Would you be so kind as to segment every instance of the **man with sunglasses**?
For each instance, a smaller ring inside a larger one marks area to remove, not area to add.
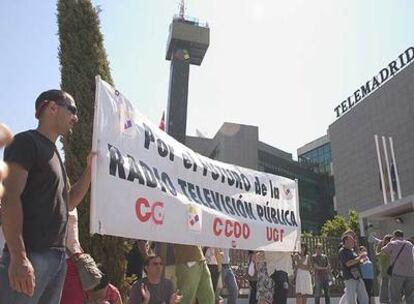
[[[37,129],[23,132],[15,135],[13,142],[5,149],[4,158],[9,168],[9,174],[4,183],[6,190],[2,203],[2,216],[6,245],[0,265],[0,303],[17,304],[36,303],[49,304],[55,304],[59,303],[66,271],[65,244],[68,216],[68,212],[78,205],[88,190],[91,177],[91,161],[92,155],[88,156],[87,168],[76,184],[70,186],[64,165],[57,150],[55,143],[58,137],[69,133],[78,121],[76,105],[72,96],[61,90],[49,90],[40,94],[35,103],[36,112],[35,116],[39,121]]]
[[[161,257],[157,255],[149,255],[144,262],[144,271],[146,275],[146,278],[140,279],[135,282],[132,287],[129,300],[129,304],[177,304],[181,302],[182,298],[178,291],[174,292],[173,283],[169,280],[162,277],[163,271],[163,265]]]

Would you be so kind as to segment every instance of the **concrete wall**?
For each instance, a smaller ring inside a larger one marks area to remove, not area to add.
[[[383,203],[382,193],[379,186],[379,173],[377,157],[374,139],[374,134],[393,137],[397,164],[400,178],[403,197],[414,193],[414,64],[411,64],[362,101],[329,127],[328,134],[331,144],[335,182],[337,209],[340,214],[347,214],[349,209],[355,209],[359,211],[363,211]]]
[[[203,155],[209,151],[210,151],[212,144],[213,140],[209,138],[205,138],[192,136],[186,136],[186,145],[194,151]]]
[[[213,139],[213,149],[209,155],[215,154],[213,158],[225,162],[257,170],[258,166],[258,144],[259,140],[258,131],[258,127],[252,126],[229,123],[225,122],[222,126]]]
[[[387,219],[377,220],[371,220],[369,221],[372,226],[369,231],[369,234],[373,234],[377,236],[383,236],[386,234],[392,233],[393,230],[399,229],[404,230],[405,238],[409,238],[414,237],[414,212],[410,212],[405,214],[395,217]],[[402,222],[400,223],[396,222],[395,218],[401,218]]]

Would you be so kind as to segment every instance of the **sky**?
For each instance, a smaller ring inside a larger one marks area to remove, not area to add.
[[[188,102],[187,135],[194,135],[196,129],[211,138],[225,121],[259,126],[259,140],[296,155],[297,148],[325,134],[328,126],[336,120],[334,108],[401,53],[414,44],[412,17],[414,13],[414,2],[410,0],[336,0],[278,0],[186,0],[186,14],[208,22],[210,29],[210,45],[201,66],[191,66]],[[179,0],[93,0],[93,4],[100,7],[101,28],[115,86],[149,119],[158,124],[167,104],[170,61],[165,61],[165,55],[169,24],[178,10]],[[0,0],[0,119],[16,132],[37,127],[34,115],[34,100],[43,90],[60,87],[56,14],[56,1]]]

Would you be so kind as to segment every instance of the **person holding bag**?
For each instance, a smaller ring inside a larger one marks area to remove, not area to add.
[[[343,275],[345,287],[345,295],[344,300],[349,304],[356,303],[356,298],[360,304],[368,304],[368,296],[361,274],[359,266],[363,263],[367,255],[363,253],[357,254],[354,250],[355,242],[354,238],[350,235],[345,235],[342,239],[343,244],[341,248],[338,253],[340,261],[343,267]]]
[[[402,294],[406,295],[405,296],[406,303],[414,303],[414,261],[413,244],[408,241],[403,239],[404,235],[402,230],[395,230],[393,233],[393,238],[390,243],[383,247],[381,251],[389,256],[392,263],[388,269],[387,273],[391,276],[389,288],[390,292],[390,303],[393,304],[400,303]]]
[[[62,293],[61,304],[81,304],[85,302],[85,294],[82,288],[78,272],[75,265],[74,261],[70,256],[79,255],[83,253],[83,251],[81,247],[78,236],[78,215],[76,207],[75,209],[69,212],[68,223],[68,228],[66,241],[67,253],[67,270],[63,289]]]
[[[69,212],[68,223],[68,228],[66,241],[67,261],[67,270],[60,304],[83,304],[86,299],[85,291],[93,289],[101,282],[102,274],[92,257],[88,254],[84,253],[79,241],[78,230],[78,215],[76,207],[75,209]]]

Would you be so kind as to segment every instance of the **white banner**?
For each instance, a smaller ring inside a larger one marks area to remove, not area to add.
[[[128,99],[115,89],[97,77],[93,145],[93,150],[98,152],[92,172],[91,233],[96,233],[138,239],[216,247],[274,251],[292,251],[299,246],[301,230],[299,211],[297,183],[293,180],[213,160],[196,153],[180,143],[150,122],[132,106]]]

